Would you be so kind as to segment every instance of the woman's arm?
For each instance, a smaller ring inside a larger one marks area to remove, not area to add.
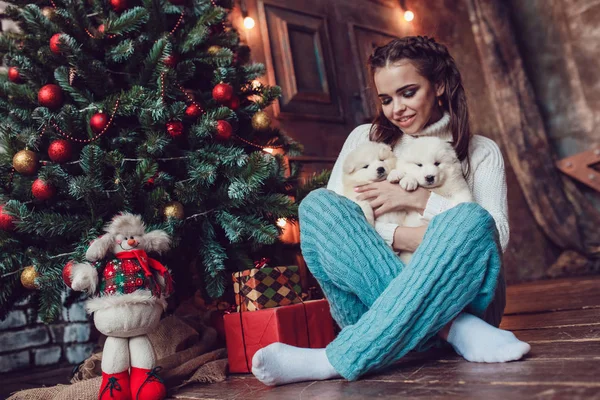
[[[394,236],[394,240],[392,244],[393,249],[397,251],[407,251],[414,252],[421,243],[426,232],[427,226],[415,227],[403,227],[399,226],[395,229]]]

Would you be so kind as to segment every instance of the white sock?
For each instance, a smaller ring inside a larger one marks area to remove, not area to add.
[[[325,348],[321,349],[300,348],[277,342],[259,350],[253,357],[252,362],[252,372],[256,378],[265,384],[270,386],[281,385],[295,382],[317,380],[323,380],[341,377],[327,359]]]
[[[467,313],[461,313],[453,322],[448,335],[447,341],[452,345],[456,352],[467,360],[473,362],[480,362],[493,363],[517,360],[521,358],[531,350],[530,345],[517,339],[513,333],[493,327],[479,318]]]

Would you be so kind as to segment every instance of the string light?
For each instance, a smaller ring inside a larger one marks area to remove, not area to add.
[[[244,18],[243,23],[245,28],[249,30],[255,27],[255,22],[253,18],[248,16]]]
[[[266,147],[262,149],[265,152],[271,154],[273,154],[274,150],[274,149],[270,147]]]
[[[276,223],[279,227],[284,228],[287,224],[287,220],[284,218],[279,218]]]
[[[413,20],[415,16],[413,12],[409,10],[408,10],[404,12],[404,19],[408,22],[414,21]]]

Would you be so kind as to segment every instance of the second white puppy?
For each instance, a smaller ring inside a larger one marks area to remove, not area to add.
[[[414,191],[420,186],[448,199],[455,205],[465,202],[473,202],[473,197],[463,174],[462,167],[451,144],[437,137],[422,137],[418,138],[406,138],[407,142],[403,146],[397,161],[396,168],[388,174],[388,182],[399,182],[400,186],[408,191]],[[412,227],[424,226],[426,222],[417,211],[409,211],[404,220],[403,226]],[[406,264],[412,256],[412,252],[401,252],[400,257]]]

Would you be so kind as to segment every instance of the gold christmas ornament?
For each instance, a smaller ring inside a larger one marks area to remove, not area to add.
[[[271,121],[269,116],[263,111],[258,111],[252,118],[252,126],[254,129],[259,131],[268,129],[270,127]]]
[[[180,220],[184,218],[184,209],[183,205],[179,202],[175,201],[171,201],[165,205],[163,212],[164,218],[168,218],[172,217]]]
[[[30,175],[34,174],[37,170],[38,166],[38,157],[36,153],[30,150],[21,150],[14,155],[13,160],[13,166],[16,171],[24,175]]]
[[[35,279],[39,277],[39,275],[34,266],[25,267],[21,274],[20,279],[23,286],[28,289],[39,289],[38,285],[35,283]]]
[[[209,47],[207,51],[209,55],[215,56],[221,49],[221,47],[216,45],[213,45]]]
[[[43,7],[42,12],[43,15],[49,20],[53,18],[54,14],[54,9],[51,7]]]

